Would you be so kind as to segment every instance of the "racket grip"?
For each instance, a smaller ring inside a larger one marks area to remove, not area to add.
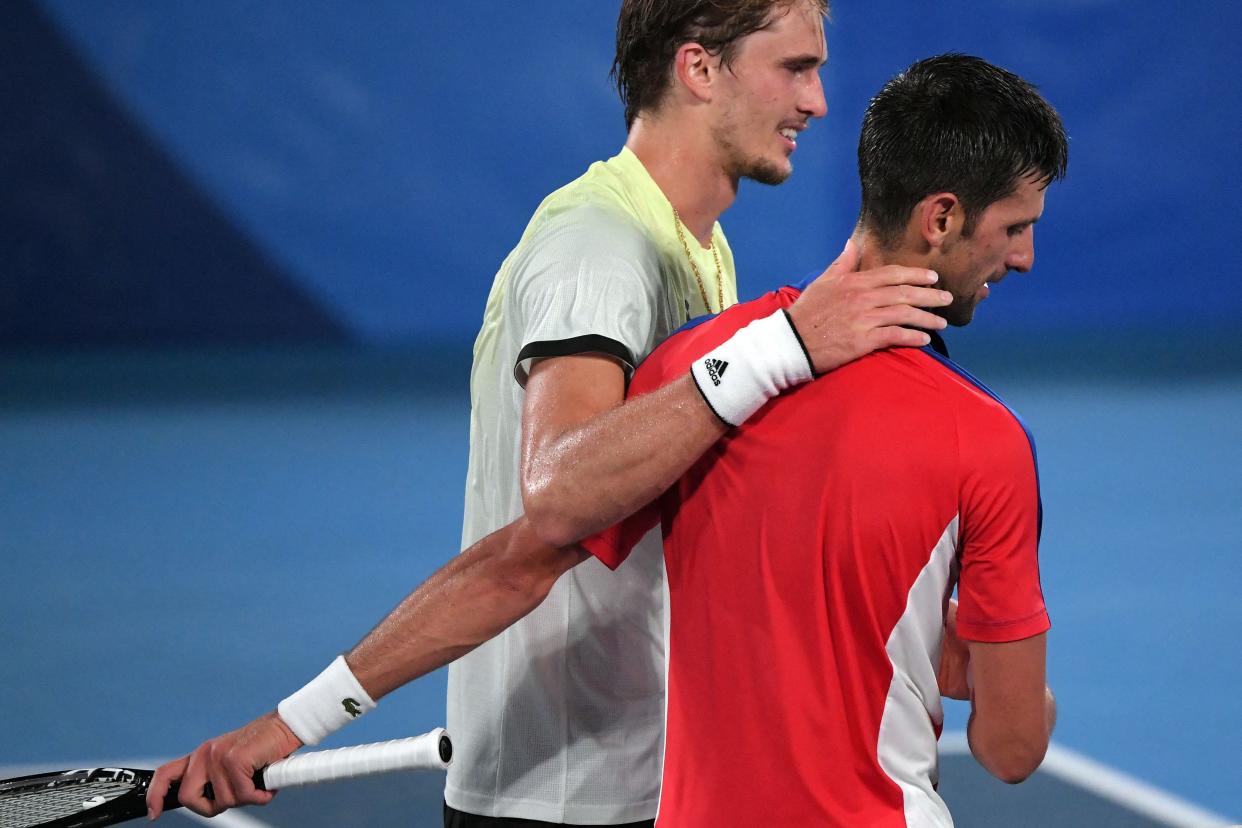
[[[276,790],[303,785],[401,770],[439,770],[447,768],[453,758],[451,741],[443,727],[419,736],[372,744],[318,751],[278,761],[261,771],[263,789]]]

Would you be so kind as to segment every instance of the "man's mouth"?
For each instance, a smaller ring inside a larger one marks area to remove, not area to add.
[[[997,284],[1007,276],[1007,271],[996,274],[984,283],[983,287],[986,288]]]
[[[801,129],[791,126],[779,128],[778,133],[787,143],[790,151],[796,149],[797,143],[797,136]]]

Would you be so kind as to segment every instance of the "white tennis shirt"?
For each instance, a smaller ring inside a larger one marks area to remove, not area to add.
[[[561,577],[545,601],[524,619],[449,667],[447,726],[454,740],[454,761],[448,772],[445,799],[451,807],[473,814],[586,824],[621,823],[654,818],[658,803],[664,715],[663,561],[658,534],[654,532],[615,573],[591,558]],[[522,384],[533,359],[580,353],[609,354],[629,371],[673,330],[694,316],[717,310],[717,259],[684,231],[704,286],[701,291],[676,232],[672,207],[633,153],[624,148],[616,157],[592,165],[583,176],[545,198],[495,277],[475,347],[471,381],[472,415],[462,548],[517,518],[522,511],[519,477]],[[711,238],[720,258],[724,305],[737,302],[733,257],[718,223]]]

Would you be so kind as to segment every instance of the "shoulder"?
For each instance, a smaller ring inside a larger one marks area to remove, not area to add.
[[[703,315],[688,322],[673,332],[656,353],[662,350],[699,350],[702,354],[722,343],[739,330],[754,321],[766,317],[779,310],[789,308],[801,293],[797,288],[784,287],[748,301],[735,304],[719,313]]]
[[[990,501],[996,490],[1034,492],[1035,498],[1028,503],[1038,509],[1038,480],[1037,457],[1034,438],[1019,414],[998,394],[959,365],[942,357],[932,355],[938,365],[937,380],[950,406],[958,435],[959,459],[965,492]]]
[[[825,375],[809,385],[820,386],[818,391],[834,400],[849,400],[849,406],[833,406],[840,416],[863,428],[895,428],[899,423],[913,434],[937,435],[933,441],[919,441],[924,450],[934,448],[940,462],[967,472],[974,468],[987,469],[1002,453],[1016,463],[1025,456],[1028,465],[1033,452],[1020,419],[1003,400],[958,364],[928,348],[895,348],[874,352]]]
[[[783,288],[749,301],[736,304],[719,313],[697,317],[674,331],[643,360],[636,372],[631,390],[631,397],[649,391],[684,373],[690,363],[724,342],[739,330],[751,322],[769,315],[792,304],[799,293],[788,288]]]
[[[958,363],[927,348],[917,349],[932,365],[929,372],[946,401],[952,406],[963,426],[973,429],[997,430],[1025,437],[1025,426],[1019,415],[1001,396],[980,379]]]
[[[611,266],[619,265],[636,272],[658,274],[658,251],[656,245],[634,217],[618,206],[607,203],[579,202],[556,210],[548,214],[535,226],[518,251],[519,264],[538,267],[553,263],[596,262]]]

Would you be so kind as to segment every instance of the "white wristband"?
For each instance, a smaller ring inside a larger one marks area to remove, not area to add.
[[[343,656],[339,656],[315,678],[279,704],[277,710],[279,716],[296,736],[306,745],[315,745],[327,736],[375,707],[376,703],[362,687],[350,669]]]
[[[813,376],[810,359],[786,312],[782,309],[764,318],[756,320],[734,333],[730,339],[693,363],[691,371],[697,386],[710,407],[722,421],[731,426],[739,426],[770,399],[789,387],[810,380]]]

